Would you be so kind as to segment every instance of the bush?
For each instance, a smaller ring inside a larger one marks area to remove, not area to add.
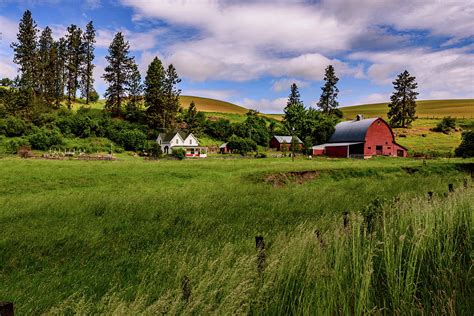
[[[239,137],[235,135],[234,135],[229,138],[228,143],[228,147],[232,152],[236,152],[242,154],[240,155],[244,156],[249,152],[257,150],[257,146],[256,142],[250,139],[244,138]]]
[[[23,120],[12,116],[8,116],[7,118],[0,120],[0,133],[9,137],[16,137],[21,136],[27,133],[29,127],[27,123]]]
[[[124,130],[119,133],[118,138],[116,141],[119,145],[123,146],[126,150],[131,150],[135,151],[143,149],[147,139],[146,135],[140,130],[136,129],[131,129],[133,130]]]
[[[463,132],[462,137],[462,141],[460,145],[455,151],[456,156],[466,158],[470,157],[474,157],[474,131],[466,131],[468,132]]]
[[[33,154],[30,147],[24,146],[23,146],[18,149],[17,154],[22,158],[28,158],[33,156]]]
[[[47,150],[52,146],[59,145],[63,145],[63,139],[59,129],[49,130],[45,128],[38,129],[37,131],[33,134],[28,137],[28,141],[29,141],[33,149],[43,150]]]
[[[94,90],[90,92],[89,97],[89,98],[91,102],[96,102],[98,101],[100,96],[99,95],[95,90]]]
[[[456,123],[456,119],[449,116],[448,117],[444,117],[437,125],[436,127],[432,129],[433,131],[437,132],[441,132],[446,134],[450,132],[455,129]]]
[[[15,139],[11,139],[5,142],[5,149],[6,153],[11,154],[17,154],[19,149],[22,147],[30,147],[30,144],[27,139],[21,138],[17,138]]]
[[[185,150],[181,148],[175,148],[177,149],[172,149],[172,151],[171,156],[172,156],[180,160],[183,160],[185,157]]]

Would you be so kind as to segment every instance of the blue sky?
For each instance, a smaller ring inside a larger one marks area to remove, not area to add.
[[[297,83],[306,106],[314,106],[319,97],[325,66],[333,64],[340,79],[338,86],[340,90],[339,101],[342,106],[371,102],[386,102],[392,90],[392,82],[396,75],[406,69],[416,76],[419,84],[420,99],[474,98],[474,1],[388,0],[256,1],[189,1],[95,0],[81,1],[39,0],[21,1],[0,0],[0,77],[13,77],[16,73],[9,44],[16,39],[18,22],[25,9],[30,9],[39,27],[51,26],[56,38],[63,36],[69,23],[83,27],[92,19],[97,30],[95,85],[101,94],[106,88],[101,78],[108,46],[115,32],[122,31],[130,43],[132,51],[143,75],[154,56],[159,56],[165,64],[173,63],[183,80],[180,86],[182,93],[221,99],[269,113],[282,112],[292,81]]]

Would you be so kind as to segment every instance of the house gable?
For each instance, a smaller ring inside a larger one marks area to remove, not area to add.
[[[184,139],[183,145],[184,143],[184,146],[199,146],[199,142],[197,138],[191,133]]]

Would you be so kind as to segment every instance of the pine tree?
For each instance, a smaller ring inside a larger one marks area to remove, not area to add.
[[[123,99],[125,96],[130,83],[130,77],[132,65],[134,64],[134,58],[129,56],[129,45],[128,41],[125,41],[122,33],[118,31],[109,47],[106,59],[109,63],[105,69],[105,72],[103,76],[104,80],[109,84],[105,94],[106,99],[106,109],[116,115],[120,115]]]
[[[82,64],[84,55],[82,49],[82,30],[75,25],[70,25],[67,30],[68,30],[68,34],[66,36],[66,61],[67,79],[66,84],[67,96],[67,100],[68,108],[71,109],[71,101],[76,99],[76,94],[78,87],[79,83],[78,81],[80,72],[80,68]]]
[[[326,114],[332,114],[334,110],[338,107],[339,104],[336,99],[339,91],[336,85],[339,79],[335,74],[334,66],[330,65],[325,69],[325,75],[324,79],[325,83],[323,87],[321,87],[322,91],[318,105],[322,112]]]
[[[146,114],[149,127],[153,129],[161,128],[164,129],[166,128],[167,115],[165,87],[166,73],[161,61],[158,57],[155,57],[148,68],[144,83],[145,87],[145,91],[144,95],[145,99],[145,105],[147,108]]]
[[[51,29],[47,26],[42,32],[39,41],[38,56],[39,88],[42,95],[45,101],[49,103],[53,101],[55,93],[55,71],[54,66],[56,62],[57,54],[55,47]]]
[[[302,127],[304,120],[306,109],[305,111],[304,105],[300,98],[300,94],[297,86],[294,82],[291,86],[291,90],[290,94],[288,98],[287,105],[284,110],[285,115],[284,116],[284,124],[288,131],[294,131],[297,136],[301,137]]]
[[[57,58],[55,62],[55,99],[56,107],[60,107],[60,102],[64,97],[65,84],[67,81],[67,71],[66,66],[67,52],[66,41],[62,36],[55,44],[56,49],[57,53]]]
[[[19,30],[17,37],[18,42],[11,44],[11,47],[14,51],[14,61],[18,66],[20,74],[19,87],[20,89],[27,90],[29,94],[33,97],[35,92],[38,88],[37,83],[38,57],[37,50],[37,37],[38,29],[36,24],[32,17],[32,13],[28,10],[24,12],[19,24]]]
[[[95,31],[92,20],[86,25],[86,30],[83,35],[82,44],[83,48],[82,49],[84,56],[83,66],[81,70],[81,93],[82,97],[86,99],[86,104],[89,104],[91,94],[94,90],[93,85],[94,81],[93,74],[94,66],[93,62],[94,58],[94,43],[96,42],[95,37]]]
[[[130,120],[135,121],[139,120],[140,114],[140,103],[142,99],[143,87],[141,80],[141,76],[137,66],[135,62],[131,63],[130,75],[130,79],[129,84],[127,89],[129,94],[128,101],[126,107],[126,118]]]
[[[390,97],[391,101],[389,104],[388,119],[392,127],[402,127],[404,128],[410,125],[416,118],[416,100],[418,93],[414,90],[418,87],[414,76],[410,76],[409,72],[406,69],[404,72],[398,75],[396,80],[393,83],[395,90]]]
[[[166,121],[167,126],[170,126],[174,124],[175,118],[180,106],[179,98],[181,90],[176,87],[177,84],[181,82],[181,79],[179,78],[175,68],[171,63],[166,70],[164,87],[165,97]]]

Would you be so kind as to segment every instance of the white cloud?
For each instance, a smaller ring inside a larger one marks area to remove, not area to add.
[[[368,70],[368,77],[374,82],[378,84],[390,84],[396,77],[400,73],[406,69],[415,76],[418,83],[418,89],[420,92],[420,98],[429,98],[435,96],[441,96],[441,91],[449,91],[449,95],[453,95],[459,97],[474,97],[474,54],[471,53],[472,47],[468,47],[461,48],[455,48],[436,51],[431,49],[423,48],[409,49],[387,52],[361,52],[352,54],[350,58],[367,60],[372,63]]]
[[[257,100],[246,98],[241,102],[237,103],[247,108],[257,110],[264,113],[283,113],[283,110],[287,102],[287,98],[281,97],[282,98],[271,99],[273,100],[264,98]]]
[[[124,36],[125,40],[129,42],[131,51],[141,51],[148,50],[154,48],[157,44],[157,35],[161,34],[165,31],[162,29],[157,29],[146,32],[133,32],[125,28],[121,28],[116,30],[104,29],[98,29],[96,36],[96,46],[100,48],[108,48],[117,32],[122,32]]]
[[[272,90],[276,92],[287,91],[289,91],[292,84],[295,83],[300,89],[309,85],[309,82],[304,81],[292,78],[279,78],[281,79],[274,80],[272,86]]]

